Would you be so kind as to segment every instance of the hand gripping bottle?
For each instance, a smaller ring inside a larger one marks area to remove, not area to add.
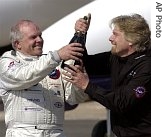
[[[72,43],[79,43],[83,46],[81,47],[85,49],[83,55],[86,54],[86,50],[85,46],[86,40],[86,36],[87,32],[76,31],[74,35],[70,41],[69,44]],[[63,68],[66,66],[68,66],[68,64],[80,65],[80,62],[75,60],[71,60],[65,61],[63,59],[61,66]],[[90,17],[91,16],[84,16],[84,18],[83,19],[88,21]],[[83,58],[82,56],[81,58]]]

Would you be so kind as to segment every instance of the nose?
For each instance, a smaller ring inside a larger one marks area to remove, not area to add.
[[[112,34],[109,38],[109,41],[112,42],[114,38]]]
[[[44,39],[40,36],[38,36],[36,40],[39,42],[42,42],[43,40]]]

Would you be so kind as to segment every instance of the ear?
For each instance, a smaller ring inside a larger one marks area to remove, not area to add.
[[[15,48],[20,50],[21,48],[20,42],[18,40],[14,42],[15,44]]]

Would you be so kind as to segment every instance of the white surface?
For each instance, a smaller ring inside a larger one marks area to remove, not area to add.
[[[133,0],[96,0],[86,5],[63,18],[48,28],[43,32],[43,37],[45,41],[44,47],[44,51],[46,54],[49,50],[58,49],[63,46],[67,44],[68,44],[74,33],[74,27],[75,21],[79,18],[80,18],[89,13],[91,13],[92,14],[91,25],[88,32],[86,46],[89,53],[89,54],[93,54],[99,52],[106,51],[111,49],[111,46],[108,40],[110,35],[111,31],[109,27],[109,22],[113,17],[118,16],[124,14],[128,14],[137,13],[142,15],[148,22],[150,25],[150,19],[151,7],[149,3],[149,1],[141,0],[137,1]]]

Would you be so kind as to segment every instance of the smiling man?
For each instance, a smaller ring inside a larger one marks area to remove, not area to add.
[[[48,52],[48,54],[42,55],[43,45],[43,41],[42,34],[38,26],[33,22],[29,20],[21,20],[15,25],[11,28],[10,36],[12,45],[15,50],[8,51],[3,54],[0,59],[0,94],[2,98],[4,105],[5,117],[5,121],[7,129],[6,133],[6,137],[24,137],[22,136],[45,137],[47,136],[52,137],[66,137],[63,127],[64,121],[64,105],[65,101],[71,104],[78,104],[79,101],[82,101],[88,97],[87,95],[80,92],[77,93],[78,97],[75,99],[75,89],[70,82],[66,82],[63,78],[61,66],[61,60],[67,60],[72,59],[80,61],[80,57],[82,56],[83,48],[81,48],[81,44],[77,43],[68,44],[60,49]],[[53,47],[57,44],[53,45]]]
[[[65,78],[90,96],[90,98],[100,103],[107,108],[111,110],[111,124],[112,130],[116,135],[118,137],[151,137],[151,32],[149,26],[146,21],[141,15],[137,14],[131,15],[124,15],[118,16],[112,19],[110,25],[111,29],[111,35],[109,39],[111,43],[112,47],[110,52],[106,52],[93,55],[87,55],[83,61],[85,68],[80,70],[77,66],[70,65],[70,68],[64,68],[70,73],[63,73],[71,79]],[[111,89],[105,89],[98,85],[91,82],[88,75],[106,75],[111,78]],[[80,21],[80,26],[82,22]]]

